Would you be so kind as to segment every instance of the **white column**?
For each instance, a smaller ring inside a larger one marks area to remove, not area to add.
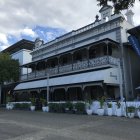
[[[122,102],[123,100],[123,93],[122,80],[122,72],[120,64],[120,59],[118,60],[118,64],[119,76],[119,82],[120,86],[119,84],[120,88],[120,96]]]
[[[49,102],[49,72],[47,72],[47,102]]]

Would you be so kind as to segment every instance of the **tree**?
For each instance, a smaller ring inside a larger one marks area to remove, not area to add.
[[[129,9],[129,8],[134,6],[135,0],[96,0],[100,3],[97,3],[101,6],[107,5],[109,1],[110,2],[112,3],[115,10],[115,13],[117,13],[123,10],[128,9]]]
[[[16,60],[12,59],[10,55],[6,53],[0,53],[0,84],[3,84],[4,81],[11,81],[11,80],[15,82],[16,81],[19,79],[19,64],[18,60]]]
[[[2,86],[5,81],[12,81],[14,82],[18,80],[19,78],[19,64],[18,60],[16,60],[12,59],[10,55],[6,53],[1,53],[0,51],[0,104],[1,102],[1,92]]]

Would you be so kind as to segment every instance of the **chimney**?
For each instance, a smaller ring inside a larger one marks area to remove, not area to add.
[[[132,10],[128,10],[125,15],[127,16],[127,19],[128,23],[132,24],[133,26],[134,24],[133,18],[134,14],[132,11]]]

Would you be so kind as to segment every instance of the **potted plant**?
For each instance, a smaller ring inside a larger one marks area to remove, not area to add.
[[[134,118],[135,112],[135,107],[134,106],[131,106],[127,107],[127,114],[129,118]]]
[[[49,112],[49,109],[48,104],[46,100],[46,99],[41,98],[40,100],[42,104],[42,111],[45,112]]]
[[[13,98],[9,95],[7,96],[6,97],[6,109],[10,110],[14,108],[13,104],[11,103],[12,99]]]
[[[103,97],[102,96],[99,100],[100,106],[101,107],[97,109],[97,113],[99,116],[103,116],[104,114],[104,107],[103,109],[105,98]]]
[[[30,98],[31,104],[30,109],[31,111],[35,111],[35,98]]]
[[[92,102],[90,99],[89,101],[87,101],[85,105],[86,105],[86,112],[88,115],[92,115],[92,110],[91,106]]]
[[[122,116],[121,103],[118,101],[116,104],[117,108],[116,109],[116,116],[120,117],[121,116]]]
[[[137,114],[140,119],[140,105],[137,109]]]
[[[108,108],[107,109],[108,116],[112,116],[113,112],[112,111],[112,103],[107,103]]]

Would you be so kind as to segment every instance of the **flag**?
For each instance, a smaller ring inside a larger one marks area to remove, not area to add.
[[[138,55],[140,56],[140,42],[139,41],[135,36],[131,35],[128,37],[128,39],[129,41],[132,46]]]

